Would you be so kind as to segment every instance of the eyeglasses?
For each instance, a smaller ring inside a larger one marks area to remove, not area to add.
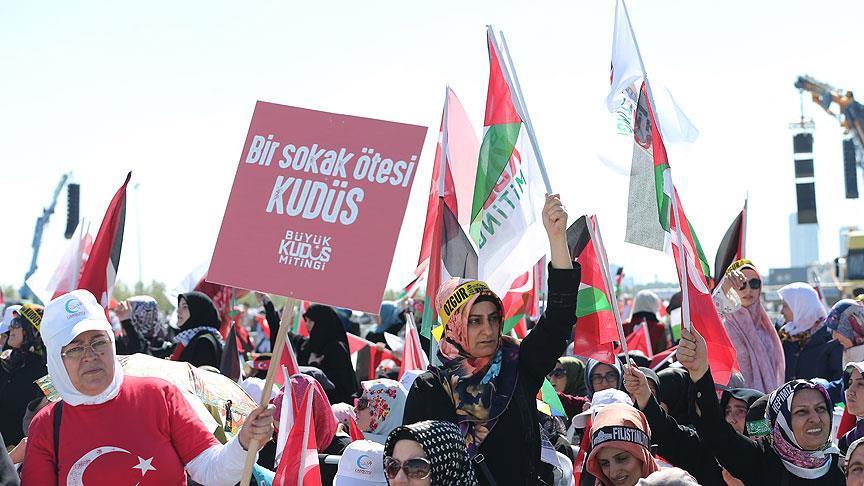
[[[389,456],[385,456],[384,461],[384,468],[387,478],[391,480],[396,478],[400,470],[404,471],[406,476],[410,479],[415,479],[420,480],[428,478],[431,473],[431,462],[425,458],[414,458],[408,459],[402,462]]]
[[[557,368],[559,369],[553,369],[547,376],[547,377],[552,378],[558,378],[566,376],[566,370],[562,368]]]
[[[369,401],[366,397],[362,397],[355,400],[355,410],[357,411],[361,411],[367,409],[369,406]]]
[[[750,280],[740,287],[739,290],[744,290],[748,285],[751,289],[755,290],[760,289],[762,284],[761,280],[755,278]]]
[[[597,374],[592,374],[590,377],[592,384],[599,385],[605,382],[612,384],[617,384],[618,380],[618,374],[615,372],[609,372],[603,375]]]
[[[61,356],[65,358],[76,359],[80,359],[84,356],[88,349],[93,351],[97,356],[105,354],[109,350],[112,343],[109,339],[98,339],[93,341],[88,345],[77,346],[70,348],[65,351],[61,352]]]

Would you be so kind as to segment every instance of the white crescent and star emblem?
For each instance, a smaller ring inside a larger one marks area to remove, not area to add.
[[[66,482],[67,486],[83,486],[83,476],[88,466],[100,456],[114,452],[121,452],[127,454],[132,454],[128,451],[121,448],[110,446],[102,446],[94,449],[85,454],[73,464],[68,473]],[[157,470],[152,464],[153,458],[145,459],[137,455],[138,460],[138,464],[131,469],[139,469],[143,478],[147,472]]]

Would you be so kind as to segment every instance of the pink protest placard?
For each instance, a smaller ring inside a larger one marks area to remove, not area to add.
[[[239,163],[206,280],[217,283],[363,311],[378,313],[426,132],[425,127],[298,108],[259,101],[256,106]]]

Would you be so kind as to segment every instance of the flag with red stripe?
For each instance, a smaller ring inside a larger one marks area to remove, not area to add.
[[[77,288],[85,289],[91,292],[97,299],[103,307],[108,308],[120,261],[125,223],[126,203],[126,189],[132,174],[131,170],[127,175],[125,181],[117,191],[110,202],[95,239],[87,261],[83,266]]]
[[[312,416],[313,412],[313,395],[314,387],[309,386],[298,404],[294,423],[288,435],[287,441],[273,481],[274,485],[322,486],[318,459],[318,449]],[[283,403],[282,407],[291,406],[291,403]]]

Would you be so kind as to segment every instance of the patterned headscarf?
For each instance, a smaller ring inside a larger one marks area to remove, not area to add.
[[[804,450],[799,445],[792,429],[792,403],[795,393],[801,390],[812,389],[819,391],[824,398],[828,410],[829,420],[827,425],[830,432],[832,424],[831,405],[830,397],[824,387],[819,384],[806,380],[800,380],[789,381],[773,392],[769,397],[766,413],[772,429],[772,447],[781,459],[784,466],[789,472],[798,477],[805,479],[812,479],[821,477],[827,472],[831,465],[831,455],[840,452],[836,449],[831,447],[830,433],[826,437],[826,442],[819,450],[813,451]]]
[[[430,420],[398,427],[391,432],[387,438],[385,445],[385,456],[392,456],[395,445],[399,440],[412,440],[418,442],[422,447],[428,459],[431,463],[431,472],[430,477],[432,486],[474,486],[478,484],[475,476],[473,467],[466,451],[465,444],[460,430],[451,422]]]
[[[367,398],[371,419],[368,433],[364,431],[364,438],[383,444],[391,431],[402,423],[404,408],[407,397],[407,392],[400,382],[386,378],[366,381],[361,383],[363,390],[361,398]]]
[[[838,332],[852,341],[854,347],[864,343],[864,305],[857,301],[850,299],[842,299],[833,306],[825,321],[825,325],[829,330]]]
[[[159,315],[157,303],[153,297],[142,295],[131,297],[127,300],[130,306],[130,318],[134,327],[147,339],[152,339],[168,335],[159,320]]]
[[[441,286],[436,299],[436,307],[444,326],[443,335],[439,343],[438,355],[443,367],[430,367],[430,371],[436,375],[453,401],[459,421],[459,427],[465,437],[471,457],[478,453],[477,449],[496,423],[499,416],[507,409],[515,389],[518,370],[519,345],[509,336],[500,336],[496,353],[490,357],[474,357],[467,352],[468,342],[468,316],[473,305],[480,299],[492,302],[501,312],[502,308],[501,300],[483,282],[455,278],[447,281]]]

